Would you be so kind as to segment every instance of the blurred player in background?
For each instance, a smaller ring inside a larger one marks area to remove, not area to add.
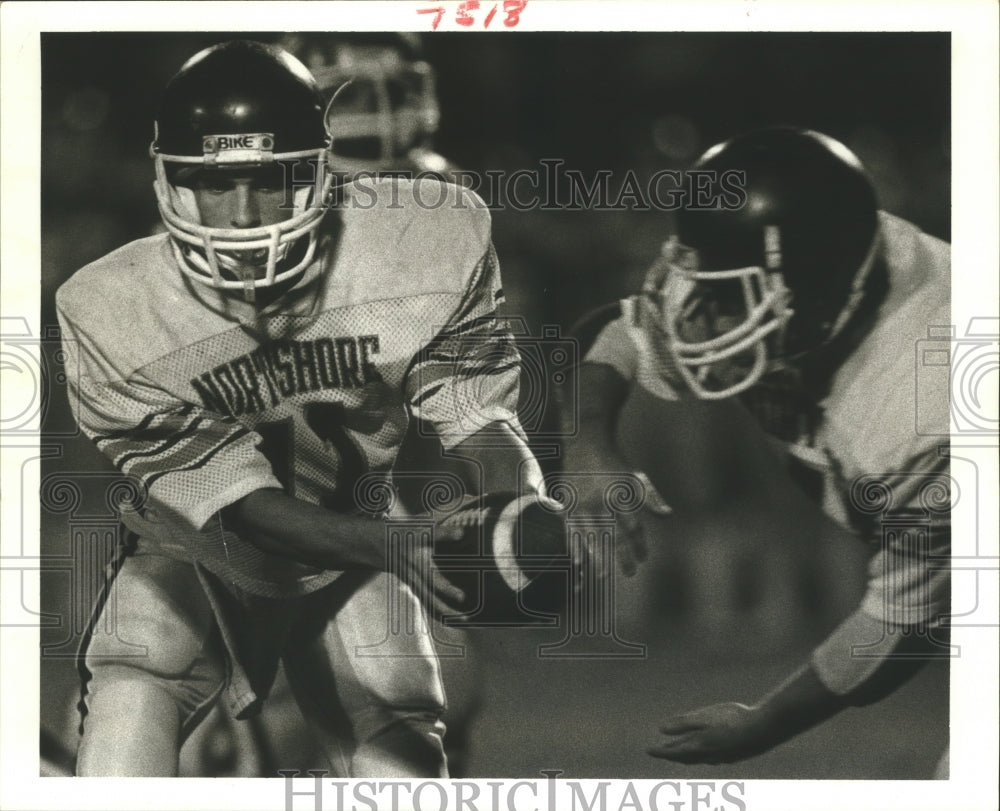
[[[417,544],[399,564],[389,565],[385,526],[355,490],[369,473],[389,474],[410,425],[419,420],[443,445],[469,461],[461,479],[469,492],[534,491],[541,477],[516,420],[519,357],[495,312],[502,295],[487,210],[474,195],[448,186],[449,204],[432,209],[416,205],[407,181],[375,183],[376,205],[352,206],[353,185],[331,188],[323,98],[303,65],[280,48],[242,40],[211,47],[187,61],[165,90],[152,146],[158,205],[168,233],[137,240],[79,271],[58,290],[57,305],[66,350],[81,376],[73,380],[75,415],[87,437],[149,495],[141,509],[123,509],[127,537],[81,653],[83,733],[76,765],[80,775],[170,776],[178,772],[178,749],[223,692],[235,718],[252,716],[267,697],[279,660],[335,775],[445,778],[440,672],[417,593],[440,607],[460,596],[436,571],[429,547]],[[466,528],[445,518],[438,521],[439,540],[464,537]],[[287,164],[313,166],[314,176],[305,183]],[[394,633],[388,617],[396,609],[410,620]]]
[[[829,515],[872,544],[867,593],[856,610],[813,652],[810,661],[756,704],[722,703],[672,717],[662,725],[663,737],[647,751],[653,756],[688,763],[734,762],[763,752],[847,708],[877,701],[907,680],[923,663],[947,649],[933,634],[949,609],[949,458],[940,438],[948,433],[947,382],[917,387],[915,348],[931,326],[949,323],[950,248],[909,223],[878,210],[874,190],[860,162],[842,144],[816,132],[781,128],[736,137],[705,152],[694,168],[715,173],[705,196],[678,211],[676,233],[648,274],[641,293],[617,304],[587,328],[595,335],[579,374],[583,413],[581,434],[567,448],[567,468],[578,470],[629,470],[614,440],[623,404],[633,389],[662,406],[657,424],[625,426],[646,436],[694,430],[708,436],[707,456],[735,447],[749,458],[766,443],[784,457],[796,481],[813,492]],[[706,511],[725,511],[731,492],[763,493],[767,485],[754,470],[726,470],[718,502],[701,505]],[[623,570],[630,574],[647,551],[634,525],[617,546]],[[682,480],[705,462],[680,455],[663,461]],[[694,398],[703,402],[703,412],[675,423],[676,404]],[[914,531],[891,533],[890,520],[915,521]],[[936,430],[917,432],[917,411]]]
[[[433,141],[440,119],[433,67],[424,60],[420,36],[413,33],[353,33],[349,35],[309,34],[287,34],[279,44],[296,56],[309,68],[328,103],[327,123],[331,136],[331,166],[337,174],[350,179],[361,173],[436,173],[451,181],[457,167],[433,149]]]

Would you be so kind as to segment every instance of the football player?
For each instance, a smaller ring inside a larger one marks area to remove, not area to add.
[[[56,294],[64,347],[80,375],[71,382],[76,419],[89,439],[146,492],[146,501],[122,512],[127,537],[81,653],[83,720],[76,770],[82,775],[176,775],[180,745],[224,692],[231,713],[242,719],[260,710],[281,658],[298,704],[316,732],[334,773],[347,776],[447,777],[440,719],[444,705],[439,668],[418,594],[439,607],[463,597],[436,571],[429,543],[411,543],[399,554],[386,542],[394,506],[371,495],[390,470],[410,425],[420,425],[465,464],[462,485],[470,492],[536,492],[541,477],[515,416],[520,359],[497,311],[503,297],[488,212],[478,197],[442,183],[440,206],[417,205],[409,182],[396,180],[331,189],[323,100],[307,68],[281,48],[238,39],[208,48],[187,61],[165,90],[151,147],[159,211],[168,232],[133,242],[75,273]],[[438,521],[436,541],[465,537],[464,514],[456,522]]]
[[[735,761],[761,753],[848,707],[873,702],[902,684],[922,663],[945,650],[935,632],[949,606],[948,455],[940,440],[948,431],[947,384],[916,386],[915,347],[931,326],[949,323],[950,246],[878,208],[873,187],[858,159],[838,141],[813,131],[778,127],[737,137],[709,149],[694,166],[713,179],[703,198],[678,211],[676,232],[648,274],[641,293],[622,301],[604,319],[580,370],[581,402],[586,404],[582,433],[567,449],[567,467],[627,471],[613,435],[628,393],[639,389],[647,402],[662,403],[662,433],[720,427],[714,443],[749,446],[757,432],[749,413],[804,484],[812,481],[825,512],[873,545],[870,575],[861,605],[813,652],[808,662],[757,703],[721,703],[667,719],[649,755],[686,763]],[[630,526],[618,548],[626,574],[646,555],[640,535]],[[702,414],[671,424],[671,405],[696,398],[704,404]],[[893,533],[891,521],[910,520],[912,531]],[[917,410],[936,430],[917,432]],[[738,486],[763,488],[745,471]],[[680,468],[702,461],[685,457],[672,460]]]

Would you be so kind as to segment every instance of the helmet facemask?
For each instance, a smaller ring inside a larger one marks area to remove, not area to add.
[[[667,349],[677,369],[692,392],[701,399],[723,399],[748,389],[767,371],[769,362],[768,343],[780,343],[783,330],[793,313],[789,306],[789,295],[780,271],[757,266],[712,271],[700,269],[698,251],[680,244],[675,237],[664,246],[665,271],[658,283],[647,280],[646,297],[656,301]]]
[[[299,276],[311,262],[315,254],[318,227],[324,215],[331,179],[326,164],[326,148],[288,153],[271,154],[266,148],[239,150],[241,155],[225,158],[222,151],[211,157],[209,152],[202,158],[163,154],[156,150],[155,141],[151,149],[156,169],[154,188],[161,217],[172,238],[172,246],[181,270],[190,278],[221,290],[242,290],[247,301],[255,301],[255,290],[280,285]],[[167,163],[175,164],[177,170],[196,166],[207,170],[245,169],[249,172],[282,162],[286,175],[295,184],[289,187],[295,213],[289,218],[270,225],[246,228],[222,228],[203,225],[193,191],[170,180],[178,171],[168,171]],[[294,169],[302,162],[310,164],[314,175],[312,183],[294,182]],[[308,239],[304,249],[292,250],[298,240]],[[269,142],[267,133],[255,138],[266,147]],[[215,136],[220,142],[228,136]]]
[[[839,335],[859,307],[881,243],[877,229],[866,254],[853,277],[848,295],[830,323],[822,325],[822,336],[812,347],[793,347],[789,327],[796,315],[795,297],[784,279],[782,263],[781,229],[776,226],[765,226],[763,232],[765,264],[725,270],[702,270],[697,250],[680,244],[674,236],[663,249],[666,271],[647,281],[644,291],[648,300],[656,301],[666,345],[675,366],[693,393],[701,399],[724,399],[752,388],[764,375],[794,368],[800,357],[829,344]]]

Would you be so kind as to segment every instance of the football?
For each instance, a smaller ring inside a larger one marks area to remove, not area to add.
[[[559,504],[534,495],[500,492],[464,499],[438,523],[442,531],[435,533],[434,559],[442,574],[466,593],[466,604],[461,607],[462,615],[452,618],[452,624],[505,626],[543,624],[565,604],[571,569],[564,516]]]
[[[411,513],[392,522],[400,533],[430,533],[433,540],[433,556],[440,575],[462,590],[465,596],[463,603],[454,606],[454,614],[443,618],[444,624],[468,627],[551,624],[554,614],[565,604],[570,575],[570,557],[568,551],[565,521],[559,504],[532,494],[500,492],[477,496],[460,496],[415,514]]]
[[[413,421],[392,470],[392,486],[397,511],[410,516],[427,531],[434,527],[434,558],[441,575],[464,591],[466,599],[453,614],[442,619],[447,625],[482,626],[549,625],[566,604],[571,574],[565,515],[560,504],[511,491],[496,491],[480,496],[471,495],[468,483],[473,477],[466,461],[443,454],[440,441],[430,429]]]

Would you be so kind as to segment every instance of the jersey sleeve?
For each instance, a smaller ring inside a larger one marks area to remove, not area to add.
[[[639,386],[660,399],[670,401],[679,400],[683,388],[672,362],[662,348],[658,349],[650,335],[651,331],[640,297],[633,296],[619,302],[620,316],[608,323],[597,335],[584,356],[584,362],[609,365],[626,380]]]
[[[638,359],[636,349],[626,329],[621,316],[605,325],[597,335],[583,358],[584,362],[611,366],[621,377],[630,382],[635,380],[638,372]]]
[[[476,266],[460,303],[446,325],[418,354],[407,376],[405,385],[407,398],[414,416],[433,425],[445,448],[453,447],[491,423],[506,422],[521,431],[516,412],[519,393],[520,356],[506,322],[498,313],[503,297],[497,256],[491,243]]]
[[[813,652],[812,663],[820,678],[831,691],[845,696],[863,687],[886,661],[901,657],[899,645],[915,637],[931,640],[932,632],[946,616],[950,606],[950,484],[948,458],[935,448],[912,460],[905,473],[863,481],[869,508],[886,506],[879,519],[869,522],[870,537],[879,546],[869,565],[867,588],[858,609]],[[855,501],[863,499],[861,488],[856,488]]]
[[[79,375],[68,381],[75,418],[82,431],[119,470],[141,483],[148,495],[148,505],[189,529],[200,530],[214,513],[258,488],[281,487],[265,457],[255,449],[260,437],[230,417],[219,415],[169,394],[139,372],[124,371],[115,360],[113,347],[99,347],[61,305],[58,312],[64,350]]]
[[[870,616],[904,627],[933,625],[949,610],[950,594],[950,492],[949,458],[934,447],[910,462],[906,473],[880,479],[879,484],[893,500],[881,520],[874,522],[872,542],[878,544],[878,551],[870,563],[867,590],[862,602],[862,610]]]

